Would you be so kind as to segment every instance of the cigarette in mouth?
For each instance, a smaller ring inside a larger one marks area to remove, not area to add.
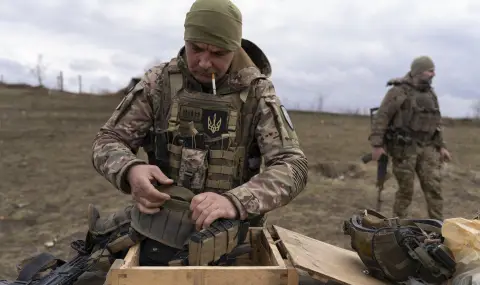
[[[216,74],[212,73],[212,84],[213,94],[216,95],[216,88],[215,79],[215,75]]]

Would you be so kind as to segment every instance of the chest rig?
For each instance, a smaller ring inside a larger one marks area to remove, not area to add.
[[[246,152],[249,142],[247,141],[250,130],[251,116],[245,119],[246,111],[243,107],[249,98],[249,88],[227,94],[219,95],[185,90],[183,86],[183,78],[174,61],[170,63],[169,74],[170,90],[172,99],[168,127],[165,133],[168,157],[168,175],[178,185],[189,189],[196,194],[207,191],[222,193],[243,184]],[[157,148],[165,146],[157,145]]]
[[[156,105],[151,144],[145,147],[150,164],[155,164],[170,178],[174,180],[174,184],[188,189],[195,194],[209,191],[221,194],[242,184],[260,171],[260,165],[250,165],[248,161],[258,161],[260,154],[254,136],[252,125],[256,108],[258,102],[250,82],[245,82],[245,88],[220,95],[188,90],[185,86],[184,78],[175,58],[163,70],[164,82]],[[165,208],[153,215],[142,214],[136,208],[132,210],[132,227],[143,235],[172,247],[182,249],[194,230],[194,226],[187,211],[174,211]],[[259,73],[252,76],[249,73],[249,79],[266,78]]]
[[[427,144],[431,142],[441,121],[441,117],[438,103],[436,95],[433,90],[423,91],[416,90],[406,84],[403,84],[399,87],[401,88],[405,98],[393,121],[394,128],[401,131],[403,136],[404,136],[409,140],[413,140],[421,144]]]
[[[412,94],[409,101],[411,113],[410,118],[410,122],[409,126],[412,131],[420,135],[429,136],[433,135],[437,127],[440,122],[440,114],[439,107],[435,95],[433,91],[423,92],[415,90],[411,90]]]

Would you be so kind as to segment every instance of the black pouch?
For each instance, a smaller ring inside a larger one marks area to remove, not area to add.
[[[139,263],[140,266],[169,266],[169,261],[173,260],[177,254],[181,250],[166,245],[152,239],[147,238],[142,241],[140,246]]]

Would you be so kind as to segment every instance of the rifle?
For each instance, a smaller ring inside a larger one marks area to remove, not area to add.
[[[0,280],[0,284],[11,285],[71,285],[85,272],[92,266],[90,253],[86,248],[84,240],[76,240],[71,243],[71,247],[77,251],[77,253],[75,257],[67,262],[57,258],[50,254],[45,252],[36,256],[25,265],[19,273],[18,278],[14,281],[10,283],[5,280]],[[49,273],[44,273],[47,269],[52,269]]]
[[[384,184],[386,177],[388,162],[388,155],[382,154],[378,161],[377,166],[377,177],[376,186],[378,191],[377,198],[376,211],[381,212],[381,203],[383,202],[381,198],[381,193],[384,188]],[[372,160],[372,152],[364,155],[361,159],[364,164],[366,164]],[[370,108],[370,124],[372,128],[373,122],[373,117],[375,113],[380,107]]]
[[[5,280],[0,280],[0,285],[73,285],[82,274],[93,268],[103,255],[104,251],[108,250],[108,245],[120,230],[119,228],[112,235],[98,240],[92,240],[88,233],[85,240],[78,240],[72,241],[70,245],[77,253],[71,260],[67,261],[57,258],[46,252],[37,255],[27,262],[20,271],[16,280],[12,282]]]
[[[377,198],[376,211],[379,212],[381,211],[381,203],[383,202],[381,198],[381,192],[383,191],[386,178],[388,162],[388,157],[386,154],[382,154],[378,161],[377,166],[377,177],[376,186],[378,190]],[[369,153],[364,155],[361,159],[364,164],[366,164],[372,160],[372,155],[373,154]]]

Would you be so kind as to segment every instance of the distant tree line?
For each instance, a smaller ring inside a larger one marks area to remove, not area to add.
[[[36,64],[30,69],[30,73],[35,77],[39,87],[45,87],[44,82],[46,74],[47,66],[43,61],[43,55],[39,53]],[[326,96],[322,93],[319,93],[316,98],[316,103],[312,104],[312,111],[323,112],[325,111],[324,106]],[[354,109],[348,109],[340,110],[341,113],[360,115],[368,115],[369,113],[368,108],[364,109],[360,108]],[[472,117],[475,119],[480,119],[480,98],[473,103],[471,107],[472,111]],[[64,91],[64,80],[63,73],[61,70],[57,76],[56,89],[60,91]],[[287,97],[284,104],[290,108],[287,109],[298,110],[302,110],[298,101],[292,104]],[[78,92],[79,94],[83,93],[82,82],[82,76],[78,75],[77,79],[78,83]],[[0,73],[0,83],[5,83],[4,75]],[[102,89],[102,93],[101,91],[100,94],[112,94],[108,90]],[[155,58],[149,66],[150,66],[161,61]],[[148,70],[144,67],[144,71]]]

